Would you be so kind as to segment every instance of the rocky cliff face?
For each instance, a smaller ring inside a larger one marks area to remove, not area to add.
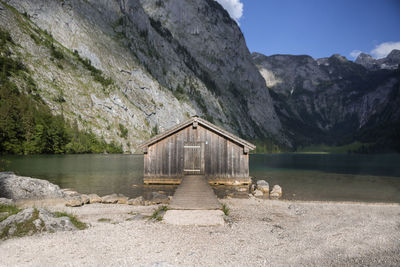
[[[387,56],[387,57],[379,59],[375,59],[371,56],[367,54],[363,53],[360,54],[355,61],[355,63],[357,63],[361,65],[370,70],[387,69],[393,69],[391,70],[397,69],[400,65],[400,50],[394,49]]]
[[[253,59],[264,78],[267,85],[271,90],[275,108],[284,128],[297,145],[303,145],[319,143],[341,144],[353,141],[364,133],[364,137],[369,136],[367,129],[378,128],[389,123],[397,126],[400,121],[400,110],[397,104],[398,99],[400,78],[398,69],[394,70],[382,69],[374,70],[366,68],[360,64],[354,63],[339,55],[334,55],[328,58],[314,59],[308,56],[274,55],[269,57],[254,52]],[[375,143],[380,137],[375,135],[375,138],[363,138]],[[397,52],[393,52],[387,58],[391,58]],[[363,62],[368,65],[368,58]],[[386,57],[385,62],[389,61]]]
[[[253,64],[242,33],[236,23],[230,18],[228,13],[214,0],[167,1],[149,0],[142,0],[143,8],[153,21],[163,26],[182,47],[182,53],[189,58],[184,59],[186,65],[193,70],[219,100],[229,120],[235,123],[231,126],[240,125],[239,129],[243,134],[255,137],[268,134],[280,135],[280,123],[275,113],[269,93],[262,78]]]
[[[8,31],[20,46],[16,52],[33,73],[34,79],[40,89],[40,95],[56,115],[62,113],[70,121],[77,120],[79,127],[90,130],[109,141],[113,140],[122,143],[125,151],[134,151],[137,144],[149,137],[152,129],[164,130],[194,114],[198,114],[229,130],[248,138],[271,137],[290,146],[288,139],[282,133],[280,122],[274,110],[268,89],[253,63],[240,29],[219,4],[212,0],[170,1],[108,0],[69,0],[61,1],[39,0],[6,0],[1,6],[0,26]],[[53,58],[51,49],[36,40],[47,39],[64,55],[62,59]],[[93,72],[93,67],[101,71],[106,83],[100,81]],[[121,135],[121,125],[128,130],[128,135]],[[60,96],[65,100],[60,103]]]

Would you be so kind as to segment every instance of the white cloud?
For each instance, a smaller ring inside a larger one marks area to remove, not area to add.
[[[386,42],[378,45],[370,52],[372,56],[378,59],[385,57],[394,49],[396,49],[400,50],[400,42]]]
[[[363,52],[359,50],[354,50],[350,52],[350,56],[355,59]]]
[[[230,15],[232,19],[236,20],[238,22],[241,17],[242,17],[243,13],[243,3],[239,0],[215,0],[224,7]]]

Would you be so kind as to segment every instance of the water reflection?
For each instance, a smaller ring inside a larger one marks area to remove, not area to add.
[[[367,201],[400,202],[400,155],[334,155],[284,154],[276,155],[267,154],[263,155],[250,155],[250,175],[259,179],[266,179],[271,185],[278,184],[282,186],[284,199],[348,201]],[[147,199],[152,192],[162,191],[168,195],[172,195],[177,186],[149,186],[143,184],[143,155],[36,155],[34,156],[9,156],[0,158],[9,161],[7,169],[22,175],[45,179],[64,188],[71,188],[82,193],[96,193],[100,195],[115,193],[121,193],[130,197],[136,197],[142,195]],[[246,197],[248,193],[246,189],[223,186],[213,186],[214,190],[219,197],[231,196],[236,197]]]

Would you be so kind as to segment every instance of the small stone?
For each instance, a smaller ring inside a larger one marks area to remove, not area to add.
[[[71,207],[75,207],[82,206],[83,204],[82,198],[79,196],[71,196],[64,199],[66,200],[66,204],[64,205]]]
[[[81,197],[83,204],[89,204],[90,202],[90,198],[87,196],[89,195],[83,194],[79,197]]]
[[[141,196],[138,197],[133,199],[129,199],[128,202],[129,205],[140,206],[138,205],[143,205],[144,201],[143,202],[143,197]]]
[[[259,197],[260,198],[264,196],[263,192],[257,189],[253,192],[253,194],[255,197]]]
[[[91,204],[96,203],[100,203],[102,202],[102,198],[100,197],[96,194],[89,194],[88,197],[89,197],[89,201]]]
[[[274,185],[272,190],[270,194],[270,198],[273,199],[278,199],[282,197],[282,188],[278,185]]]
[[[120,204],[128,204],[128,199],[130,199],[122,194],[118,194],[118,199],[117,203]]]
[[[112,195],[107,195],[102,197],[102,203],[109,204],[115,204],[117,203],[119,198],[117,194],[110,194]]]
[[[257,190],[258,190],[262,191],[265,196],[268,197],[269,193],[269,186],[268,182],[267,182],[264,180],[258,180],[257,183]]]

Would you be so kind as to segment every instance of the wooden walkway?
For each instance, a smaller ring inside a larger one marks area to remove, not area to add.
[[[181,183],[178,188],[177,188],[169,206],[170,209],[179,210],[211,210],[220,209],[221,205],[205,177],[198,175],[189,175],[184,177]]]

